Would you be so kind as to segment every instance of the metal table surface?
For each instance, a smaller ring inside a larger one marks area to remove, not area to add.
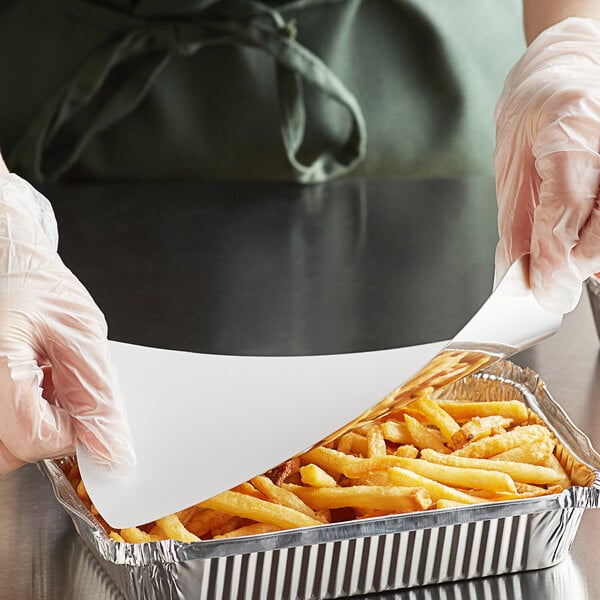
[[[280,183],[236,183],[77,185],[45,188],[55,208],[61,236],[60,250],[64,260],[83,281],[106,314],[111,339],[193,351],[248,354],[301,354],[345,352],[404,346],[449,338],[463,325],[490,293],[493,275],[493,254],[496,237],[493,181],[486,179],[440,180],[349,180],[309,188]],[[0,479],[0,598],[7,600],[121,600],[122,596],[85,548],[42,474],[32,464]],[[599,343],[586,295],[556,335],[515,358],[515,362],[536,369],[571,417],[600,449],[600,392]],[[388,599],[455,598],[600,599],[600,570],[597,566],[597,540],[600,535],[600,512],[586,511],[569,559],[555,567],[539,571],[376,595]]]

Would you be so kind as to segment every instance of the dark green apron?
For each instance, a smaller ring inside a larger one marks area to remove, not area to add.
[[[311,0],[256,2],[249,0],[53,0],[5,1],[0,9],[0,51],[3,57],[0,100],[0,142],[11,169],[35,181],[70,180],[253,178],[317,182],[343,175],[450,175],[490,172],[493,141],[493,107],[506,73],[524,49],[518,0]]]

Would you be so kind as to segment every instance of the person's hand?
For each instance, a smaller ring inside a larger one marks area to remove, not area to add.
[[[109,357],[106,325],[103,315],[83,286],[62,262],[57,253],[58,234],[54,215],[49,201],[22,179],[8,172],[0,157],[0,474],[9,472],[27,462],[73,454],[77,440],[87,447],[98,462],[108,465],[133,464],[135,460],[114,367]]]
[[[530,253],[530,283],[537,300],[549,310],[567,312],[575,307],[580,297],[583,281],[591,274],[600,270],[600,208],[598,204],[600,179],[600,22],[588,19],[569,18],[543,32],[534,40],[508,76],[496,110],[497,141],[494,159],[498,205],[499,242],[496,253],[496,281],[500,280],[510,265],[523,254]]]

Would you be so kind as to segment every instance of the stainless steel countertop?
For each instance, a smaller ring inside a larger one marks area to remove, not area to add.
[[[244,199],[255,204],[247,210],[237,202],[242,185],[84,186],[48,188],[61,228],[61,255],[87,285],[106,314],[114,339],[201,351],[280,352],[284,354],[362,350],[449,338],[485,298],[491,286],[494,226],[493,185],[489,180],[438,182],[399,181],[339,183],[307,191],[296,186],[252,184]],[[0,597],[4,600],[122,600],[121,595],[84,546],[41,473],[32,464],[0,479]],[[578,427],[600,448],[600,392],[599,343],[586,294],[577,309],[567,317],[558,334],[516,357],[515,362],[536,370]],[[569,559],[556,567],[540,571],[377,595],[381,598],[402,600],[431,598],[581,600],[600,598],[597,540],[600,536],[600,512],[589,510],[584,515]],[[280,217],[266,221],[256,204],[267,203]],[[172,200],[183,220],[170,221],[165,206]],[[423,202],[412,215],[402,197],[409,203],[415,197]],[[234,217],[227,216],[223,203],[231,199]],[[419,284],[418,298],[405,299]],[[182,262],[194,266],[177,275]],[[427,205],[433,196],[439,204]],[[277,303],[271,298],[279,288]]]

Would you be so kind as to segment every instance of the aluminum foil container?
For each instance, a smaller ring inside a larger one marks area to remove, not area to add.
[[[50,460],[40,464],[53,485],[56,496],[70,515],[78,532],[93,554],[129,600],[229,599],[276,600],[338,598],[464,580],[474,580],[469,586],[476,594],[481,581],[476,578],[543,568],[561,563],[568,555],[584,510],[600,506],[600,458],[585,435],[575,427],[534,372],[505,361],[456,383],[439,394],[448,397],[487,400],[522,399],[548,426],[558,439],[559,459],[576,485],[556,495],[375,518],[233,539],[187,543],[172,541],[132,544],[113,542],[80,500],[58,465]]]
[[[600,337],[600,274],[596,274],[587,279],[587,284],[588,296],[589,298],[598,336]]]

